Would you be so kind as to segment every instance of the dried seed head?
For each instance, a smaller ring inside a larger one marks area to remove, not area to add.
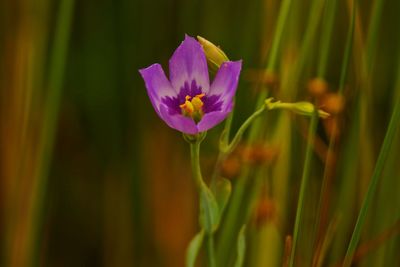
[[[241,162],[238,156],[236,155],[231,155],[222,163],[221,170],[221,175],[226,178],[231,179],[232,179],[238,176],[240,172],[241,166]]]
[[[326,81],[324,79],[320,78],[314,78],[308,82],[308,90],[311,95],[315,97],[319,97],[324,94],[328,91],[328,85]]]
[[[273,200],[269,198],[262,198],[259,202],[257,208],[256,207],[255,222],[257,226],[257,227],[261,227],[264,223],[270,222],[274,220],[276,215],[276,209],[275,204]]]
[[[333,114],[338,114],[342,111],[343,111],[345,103],[343,96],[340,95],[335,93],[329,93],[324,96],[321,103],[325,111],[326,110],[328,113]]]
[[[263,144],[256,144],[249,146],[243,147],[242,152],[242,157],[244,162],[254,165],[259,165],[268,164],[274,161],[275,160],[278,153],[278,151],[275,147],[266,146]]]
[[[268,70],[264,72],[263,79],[263,83],[267,85],[267,86],[271,88],[275,88],[277,86],[278,82],[278,77],[276,73],[272,71]]]

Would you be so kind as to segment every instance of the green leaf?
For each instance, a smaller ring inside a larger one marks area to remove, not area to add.
[[[225,208],[229,200],[231,194],[232,188],[231,182],[227,179],[220,177],[222,178],[217,179],[216,184],[215,193],[216,197],[216,201],[218,205],[219,210],[219,214],[218,225],[220,221]]]
[[[210,189],[205,186],[204,185],[201,189],[200,196],[200,208],[201,210],[200,223],[204,229],[207,234],[211,234],[212,233],[217,229],[219,221],[219,210],[218,205],[214,196],[210,190]]]
[[[242,267],[243,265],[245,254],[246,245],[245,234],[246,225],[243,225],[240,230],[238,235],[237,246],[237,256],[235,264],[235,267]]]
[[[196,234],[189,244],[186,254],[186,267],[194,267],[195,265],[196,259],[202,245],[204,237],[204,229],[203,229],[197,234]]]

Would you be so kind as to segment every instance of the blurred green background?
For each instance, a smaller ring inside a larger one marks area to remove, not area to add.
[[[358,1],[349,63],[341,94],[339,90],[348,32],[351,24],[353,1],[315,0],[293,1],[279,42],[276,62],[271,66],[271,47],[277,35],[277,23],[282,2],[278,0],[170,0],[160,1],[138,0],[57,0],[2,0],[0,4],[0,189],[0,217],[0,266],[183,266],[186,246],[197,231],[197,195],[190,176],[189,150],[180,133],[169,128],[158,118],[151,105],[138,69],[160,62],[166,72],[168,59],[187,33],[192,36],[200,35],[219,45],[232,60],[243,59],[243,68],[237,96],[233,129],[237,128],[256,106],[257,95],[261,92],[285,101],[313,101],[333,115],[329,121],[319,122],[317,140],[301,235],[298,266],[310,266],[325,237],[331,233],[323,266],[336,266],[343,258],[384,137],[395,100],[400,97],[399,66],[400,60],[400,2],[393,0]],[[308,120],[285,113],[272,113],[259,122],[264,126],[253,142],[276,156],[254,167],[248,176],[245,195],[251,195],[252,181],[258,181],[259,192],[254,199],[245,197],[241,210],[249,216],[235,219],[248,221],[248,251],[245,266],[281,266],[286,234],[291,236],[305,152]],[[400,144],[397,130],[362,236],[360,257],[355,260],[359,266],[399,266],[400,173],[398,166]],[[221,126],[211,130],[202,148],[202,163],[206,178],[210,175],[218,149]],[[335,141],[332,179],[320,194],[331,138]],[[226,176],[232,176],[235,192],[236,181],[242,160],[233,158],[226,165]],[[228,256],[232,253],[222,240],[220,247]],[[319,77],[323,82],[313,86],[309,81]],[[318,212],[319,203],[328,203],[325,210]],[[252,180],[252,175],[266,179]],[[251,145],[245,142],[241,148]]]

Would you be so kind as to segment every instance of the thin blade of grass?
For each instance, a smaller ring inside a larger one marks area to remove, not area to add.
[[[387,158],[391,150],[391,146],[400,120],[400,99],[398,98],[393,111],[389,124],[377,162],[366,194],[360,211],[357,220],[346,254],[344,262],[343,267],[348,267],[350,266],[361,235],[361,231],[366,219],[367,213],[371,205],[372,200],[376,190],[378,182],[383,170]],[[396,87],[400,87],[400,79],[399,81]]]
[[[308,182],[310,177],[311,171],[312,157],[313,151],[314,137],[316,133],[318,119],[318,115],[316,113],[311,117],[311,122],[309,128],[308,143],[307,141],[306,155],[304,164],[299,196],[298,201],[296,216],[293,234],[293,239],[291,252],[289,264],[290,267],[294,266],[296,247],[300,230],[300,226],[301,222],[306,190]]]

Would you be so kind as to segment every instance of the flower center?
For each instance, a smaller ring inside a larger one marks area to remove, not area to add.
[[[204,114],[203,109],[202,109],[204,104],[202,100],[201,99],[206,95],[203,93],[197,95],[193,97],[186,95],[184,103],[178,106],[182,109],[181,110],[183,115],[189,117],[193,118],[193,119],[196,123],[200,121]]]

